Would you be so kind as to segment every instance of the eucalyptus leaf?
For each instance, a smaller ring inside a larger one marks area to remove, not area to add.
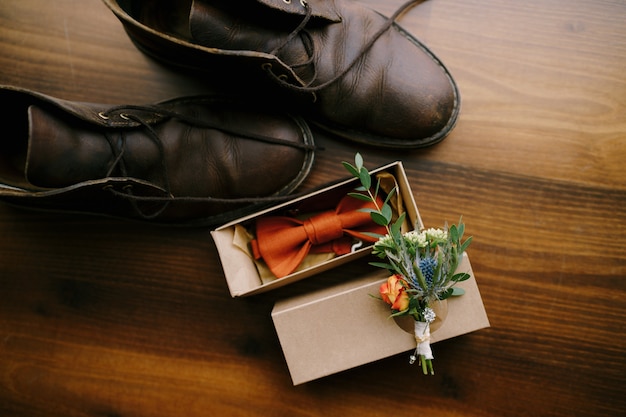
[[[395,187],[391,189],[386,198],[384,202],[384,203],[388,203],[390,200],[396,193],[397,188]]]
[[[352,176],[357,177],[359,176],[358,171],[359,173],[359,170],[348,162],[342,162],[342,163],[344,167]]]
[[[376,211],[371,211],[370,215],[373,221],[377,224],[381,226],[387,226],[389,222],[387,218],[383,215]]]
[[[453,287],[451,289],[452,291],[451,296],[460,296],[465,294],[465,290],[463,288]]]
[[[461,282],[467,280],[471,277],[470,274],[466,273],[457,273],[452,276],[451,280],[455,282]]]
[[[374,199],[376,199],[378,195],[380,187],[380,179],[379,179],[376,184],[376,185],[374,193]]]
[[[365,194],[353,192],[348,193],[349,196],[356,198],[360,200],[370,202],[372,201],[370,196]]]
[[[356,210],[357,212],[372,213],[378,213],[378,211],[372,208],[370,208],[364,207],[366,208],[361,208]]]
[[[371,186],[371,177],[368,171],[363,166],[360,171],[358,176],[364,188],[369,189]]]
[[[387,221],[386,225],[387,224],[389,224],[391,222],[393,214],[393,211],[390,205],[388,204],[383,204],[383,206],[381,210],[381,214],[384,216]]]
[[[363,166],[363,159],[361,154],[360,153],[356,153],[355,156],[355,162],[356,168],[360,171]]]
[[[448,289],[438,295],[439,300],[444,300],[450,297],[453,293],[453,288],[448,288]]]

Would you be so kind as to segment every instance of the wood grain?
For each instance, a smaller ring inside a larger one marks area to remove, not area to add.
[[[355,262],[319,276],[270,293],[241,300],[229,296],[217,253],[207,229],[177,229],[85,216],[32,212],[0,204],[0,415],[13,417],[134,416],[374,416],[392,413],[447,416],[614,416],[626,414],[626,178],[623,163],[626,158],[626,5],[623,1],[541,0],[430,0],[406,12],[399,21],[428,45],[446,63],[460,86],[464,106],[457,127],[443,143],[423,151],[399,152],[365,148],[316,132],[321,149],[304,190],[345,176],[340,163],[360,151],[371,168],[399,159],[405,164],[423,221],[431,227],[463,218],[474,241],[470,249],[472,264],[492,327],[434,345],[437,375],[425,378],[399,355],[294,388],[269,316],[275,300],[358,275],[369,268],[364,262]],[[183,73],[158,65],[135,49],[119,23],[100,0],[21,1],[0,3],[0,84],[16,85],[71,100],[137,104],[212,90],[219,79]],[[384,13],[392,13],[403,1],[362,1]],[[1,140],[24,140],[14,136],[8,119]]]

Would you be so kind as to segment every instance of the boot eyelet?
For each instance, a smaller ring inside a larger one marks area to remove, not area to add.
[[[282,1],[286,4],[291,4],[291,0],[284,0]]]
[[[306,8],[308,5],[307,1],[305,0],[300,0],[300,4],[304,7]]]
[[[109,120],[110,118],[103,113],[105,112],[100,112],[99,111],[98,116],[104,120]]]
[[[121,113],[119,114],[120,118],[121,118],[125,120],[130,121],[130,118],[125,113]]]
[[[262,69],[266,71],[271,71],[272,67],[272,64],[270,63],[263,63],[261,66]]]

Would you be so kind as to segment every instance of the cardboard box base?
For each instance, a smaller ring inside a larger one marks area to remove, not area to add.
[[[405,331],[391,318],[389,306],[377,298],[380,284],[384,282],[388,275],[385,270],[375,270],[369,275],[335,286],[286,300],[277,302],[272,312],[272,317],[294,385],[300,384],[407,351],[415,349],[416,343],[413,334]],[[456,285],[466,291],[461,297],[452,297],[447,300],[448,313],[443,325],[431,334],[431,344],[490,326],[467,254],[466,253],[458,271],[469,272],[471,278]]]
[[[297,271],[285,277],[265,283],[261,279],[256,265],[249,252],[242,250],[236,243],[236,226],[250,226],[259,217],[285,212],[311,201],[320,202],[339,200],[360,185],[357,179],[351,178],[316,191],[288,202],[233,221],[210,232],[216,245],[230,292],[232,297],[248,296],[275,289],[326,271],[371,253],[371,245],[366,245],[349,254],[338,256],[331,260],[317,264],[306,269]],[[402,198],[408,221],[411,228],[422,228],[422,223],[407,177],[401,162],[397,161],[369,172],[373,175],[380,173],[391,173],[395,179],[398,189],[398,195]]]

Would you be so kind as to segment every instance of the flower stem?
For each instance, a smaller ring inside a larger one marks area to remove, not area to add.
[[[423,355],[419,355],[421,367],[422,365],[423,374],[426,375],[429,373],[434,376],[434,370],[431,359],[425,359]]]

